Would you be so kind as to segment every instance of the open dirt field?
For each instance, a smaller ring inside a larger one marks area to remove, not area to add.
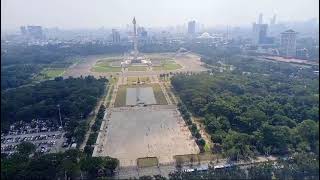
[[[99,142],[94,151],[93,156],[109,156],[117,158],[120,160],[120,166],[137,166],[137,158],[150,157],[157,157],[160,163],[169,163],[174,162],[174,155],[193,154],[199,153],[199,149],[192,138],[190,132],[186,126],[175,106],[152,106],[150,107],[116,108],[112,109],[106,124],[105,131],[100,132],[98,140]]]
[[[175,58],[176,63],[177,63],[184,67],[183,68],[178,70],[179,71],[191,71],[196,72],[204,71],[208,70],[204,67],[200,65],[204,64],[200,61],[200,56],[199,56],[195,54],[187,53],[189,54],[176,54]]]
[[[119,56],[115,55],[114,56],[110,55],[91,55],[93,56],[88,56],[79,61],[78,63],[71,66],[67,69],[66,70],[64,74],[64,77],[70,77],[68,76],[76,77],[92,75],[96,77],[102,76],[106,76],[109,75],[105,73],[93,72],[91,70],[97,62],[103,59],[115,58],[119,58]]]

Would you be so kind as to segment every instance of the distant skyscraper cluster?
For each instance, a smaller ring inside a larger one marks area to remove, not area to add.
[[[143,38],[147,37],[147,33],[148,34],[144,27],[138,27],[137,30],[138,36]]]
[[[26,26],[21,26],[20,29],[21,33],[23,36],[27,36],[35,39],[40,39],[44,37],[43,31],[41,26],[30,26],[24,27]]]
[[[263,14],[260,14],[259,16],[258,23],[253,23],[253,40],[254,44],[258,45],[261,44],[271,44],[273,43],[273,39],[272,38],[267,36],[268,26],[268,24],[263,24]],[[274,20],[275,22],[275,19]]]
[[[114,29],[112,29],[112,42],[115,43],[120,43],[120,34],[118,30]]]

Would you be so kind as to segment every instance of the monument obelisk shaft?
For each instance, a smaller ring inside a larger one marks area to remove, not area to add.
[[[137,42],[137,37],[136,22],[135,17],[134,17],[132,22],[134,26],[134,58],[136,61],[138,53]]]

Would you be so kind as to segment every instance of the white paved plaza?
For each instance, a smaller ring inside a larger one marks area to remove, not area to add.
[[[94,156],[111,156],[120,160],[120,166],[135,166],[137,158],[148,157],[153,156],[158,157],[160,163],[169,163],[174,161],[173,158],[174,155],[180,155],[200,152],[198,148],[191,136],[190,132],[174,106],[153,106],[151,107],[117,108],[113,109],[109,117],[106,130],[99,134],[99,144],[94,151]]]

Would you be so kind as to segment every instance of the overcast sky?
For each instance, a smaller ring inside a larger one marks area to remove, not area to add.
[[[269,22],[273,14],[277,14],[277,20],[282,21],[297,21],[309,19],[314,17],[319,18],[319,0],[1,0],[1,29],[9,29],[16,28],[22,25],[40,25],[46,27],[57,27],[65,29],[78,28],[91,28],[124,26],[131,23],[132,17],[136,16],[138,24],[148,27],[157,26],[163,26],[183,24],[192,19],[198,21],[206,26],[223,25],[249,25],[256,20],[260,11],[264,16],[264,22]]]

